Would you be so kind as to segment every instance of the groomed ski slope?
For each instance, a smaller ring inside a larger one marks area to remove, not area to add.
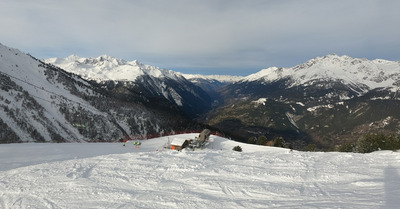
[[[382,151],[369,154],[308,152],[301,152],[278,148],[243,144],[213,135],[206,149],[193,151],[185,150],[181,152],[163,149],[163,145],[174,138],[193,138],[198,134],[184,134],[141,141],[142,145],[138,149],[130,142],[124,148],[121,143],[102,143],[95,144],[83,143],[61,144],[0,144],[0,208],[186,208],[397,208],[400,204],[400,152]],[[243,148],[243,152],[231,151],[237,144]]]

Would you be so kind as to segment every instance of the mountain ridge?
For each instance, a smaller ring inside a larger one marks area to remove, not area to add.
[[[62,68],[70,72],[81,75],[84,78],[90,80],[103,81],[107,80],[126,81],[135,81],[139,76],[146,75],[150,75],[158,78],[163,77],[167,77],[178,80],[183,76],[170,70],[162,69],[158,67],[143,64],[137,60],[127,61],[107,55],[102,55],[96,58],[91,57],[89,58],[80,57],[76,55],[71,55],[65,58],[52,58],[44,59],[43,61],[57,66]]]
[[[302,64],[293,67],[287,68],[270,67],[248,76],[243,79],[242,82],[251,81],[262,80],[266,82],[272,82],[281,79],[288,78],[291,80],[290,87],[306,84],[316,80],[323,80],[325,79],[338,80],[346,84],[365,85],[370,89],[379,88],[389,88],[394,87],[396,91],[400,88],[400,84],[398,82],[400,79],[400,61],[391,61],[380,59],[370,60],[363,58],[353,58],[346,55],[341,56],[334,54],[321,57],[314,58]]]

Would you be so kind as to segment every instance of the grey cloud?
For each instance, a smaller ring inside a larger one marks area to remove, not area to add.
[[[398,24],[400,17],[400,2],[395,0],[380,1],[376,0],[325,1],[315,0],[293,1],[276,1],[203,0],[185,1],[187,0],[157,1],[138,0],[132,1],[123,0],[109,1],[104,0],[68,1],[53,1],[49,0],[27,1],[3,0],[0,4],[0,27],[6,29],[0,35],[0,41],[40,57],[65,56],[72,53],[84,56],[95,56],[106,54],[130,60],[139,58],[142,62],[172,69],[210,69],[244,69],[251,73],[270,66],[292,66],[317,56],[322,56],[328,53],[337,53],[357,57],[399,59],[400,28]]]

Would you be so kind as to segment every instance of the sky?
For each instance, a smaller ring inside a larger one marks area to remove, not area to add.
[[[137,60],[143,63],[184,73],[203,74],[249,75],[267,67],[290,67],[303,63],[312,58],[329,54],[347,55],[352,57],[374,59],[400,60],[400,1],[396,0],[209,0],[73,0],[64,1],[44,0],[0,0],[0,43],[9,47],[16,48],[37,58],[66,57],[73,54],[83,57],[97,57],[105,54],[130,61]]]

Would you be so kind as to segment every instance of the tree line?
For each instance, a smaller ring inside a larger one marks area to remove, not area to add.
[[[381,132],[379,133],[369,133],[365,135],[356,141],[343,144],[337,146],[329,151],[347,152],[362,153],[368,153],[381,150],[394,150],[392,151],[400,150],[400,135],[392,134],[386,134]],[[272,140],[268,140],[264,135],[257,137],[250,137],[247,141],[247,143],[265,146],[283,147],[284,148],[293,149],[292,144],[286,143],[283,137],[277,137]],[[300,150],[302,151],[321,151],[316,144],[310,143]]]
[[[381,150],[391,150],[395,151],[400,149],[400,135],[380,133],[369,133],[364,136],[355,142],[343,144],[343,145],[338,146],[337,151],[344,152],[367,153],[368,153]]]

